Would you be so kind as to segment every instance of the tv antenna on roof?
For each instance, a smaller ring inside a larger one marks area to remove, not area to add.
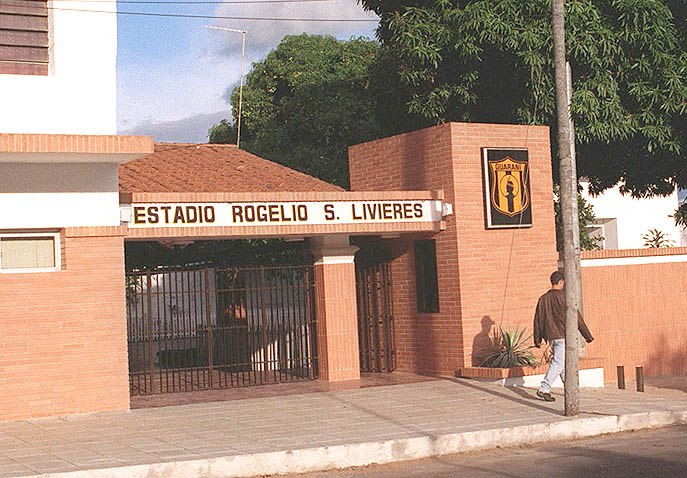
[[[237,138],[236,142],[237,148],[240,148],[241,119],[242,109],[242,93],[243,87],[245,48],[247,30],[234,29],[216,26],[206,25],[206,28],[237,33],[242,33],[242,48],[241,52],[240,75],[239,97],[237,121]]]

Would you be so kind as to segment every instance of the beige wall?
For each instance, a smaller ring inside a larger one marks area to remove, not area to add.
[[[616,380],[616,365],[624,365],[626,379],[632,379],[637,365],[643,366],[645,375],[651,376],[687,374],[687,292],[687,247],[675,248],[582,252],[582,275],[584,310],[586,320],[596,340],[588,347],[587,356],[603,359],[606,381]]]

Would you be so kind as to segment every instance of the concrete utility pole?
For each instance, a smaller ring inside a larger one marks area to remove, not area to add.
[[[564,266],[566,310],[565,363],[565,416],[575,416],[579,413],[578,338],[577,313],[580,286],[579,263],[579,252],[580,246],[578,221],[577,206],[577,180],[575,163],[573,155],[574,147],[572,142],[571,119],[569,104],[568,83],[566,61],[565,30],[565,0],[552,0],[552,26],[557,116],[559,168],[560,174],[560,199],[563,229],[563,260]]]

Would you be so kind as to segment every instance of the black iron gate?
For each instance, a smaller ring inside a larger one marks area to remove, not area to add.
[[[314,311],[314,278],[311,266],[243,268],[193,267],[163,267],[127,273],[127,309],[130,395],[137,395],[224,388],[317,379],[316,322]]]
[[[389,263],[382,263],[356,269],[356,281],[358,313],[360,360],[361,372],[392,372],[395,368],[394,323],[391,290],[391,275]]]

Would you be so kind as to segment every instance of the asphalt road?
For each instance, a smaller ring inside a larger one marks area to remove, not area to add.
[[[449,455],[426,459],[380,466],[370,466],[341,470],[287,476],[302,478],[433,478],[464,477],[548,478],[645,477],[658,478],[687,477],[687,425],[609,435],[585,439],[542,444],[536,446],[494,450],[474,453]]]

